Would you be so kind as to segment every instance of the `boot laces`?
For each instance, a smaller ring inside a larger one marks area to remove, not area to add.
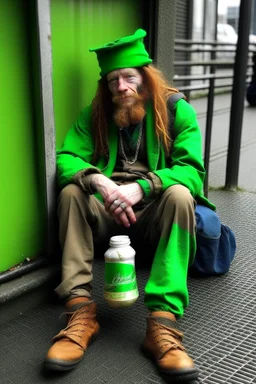
[[[182,344],[182,340],[183,334],[179,330],[172,328],[160,323],[157,319],[151,319],[153,320],[152,325],[152,333],[154,340],[162,352],[166,352],[173,349],[179,349],[185,352],[185,348]]]
[[[67,326],[60,333],[64,336],[74,336],[79,338],[82,339],[84,331],[86,333],[86,329],[90,320],[96,317],[96,314],[91,314],[87,305],[84,305],[79,309],[74,312],[64,312],[67,316],[71,316]]]

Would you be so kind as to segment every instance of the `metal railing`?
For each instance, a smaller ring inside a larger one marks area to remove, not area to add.
[[[224,52],[231,56],[235,56],[236,48],[236,44],[231,43],[213,41],[191,40],[175,39],[175,52],[181,52],[186,53],[190,60],[180,60],[174,61],[175,74],[173,80],[179,91],[186,93],[187,99],[190,100],[190,93],[193,91],[208,90],[207,109],[207,114],[205,131],[204,154],[204,163],[206,171],[206,175],[204,185],[204,192],[207,197],[208,193],[208,188],[210,155],[212,128],[212,123],[214,111],[214,101],[215,89],[219,88],[232,89],[233,85],[234,74],[217,74],[216,71],[219,68],[228,68],[233,70],[235,62],[234,58],[230,60],[220,60],[217,56],[218,53]],[[208,73],[192,75],[178,75],[176,73],[181,66],[185,71],[190,73],[192,67],[203,67],[205,73],[205,68],[208,68]],[[247,67],[246,84],[248,84],[252,75],[251,70],[253,64],[251,59],[252,53],[256,48],[256,44],[250,44]],[[191,59],[192,54],[203,54],[210,53],[210,59]],[[233,81],[216,84],[216,80],[225,80],[229,79]],[[202,81],[198,84],[192,84],[196,81]],[[181,83],[181,85],[177,85],[176,82]]]

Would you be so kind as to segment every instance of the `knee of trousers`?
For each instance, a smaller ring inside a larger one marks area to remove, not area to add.
[[[191,234],[195,234],[195,203],[194,199],[189,190],[189,189],[181,185],[175,185],[170,187],[165,191],[166,197],[165,210],[164,208],[165,214],[165,218],[167,212],[174,221],[179,224],[180,227],[186,230]]]
[[[175,205],[177,207],[185,209],[185,210],[190,209],[194,212],[195,202],[193,197],[190,192],[188,188],[182,185],[173,185],[166,190],[165,193],[167,201],[167,204]]]
[[[81,188],[78,185],[74,184],[69,184],[63,188],[60,193],[59,198],[59,203],[66,202],[70,201],[71,198],[76,198],[74,199],[79,200],[84,199],[85,195],[85,194]]]

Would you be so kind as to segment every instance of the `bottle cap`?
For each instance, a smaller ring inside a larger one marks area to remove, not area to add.
[[[110,239],[110,246],[129,245],[130,244],[130,240],[129,236],[125,235],[119,235],[117,236],[112,236]]]

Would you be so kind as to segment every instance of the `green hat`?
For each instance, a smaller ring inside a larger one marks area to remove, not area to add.
[[[101,70],[100,74],[102,77],[108,73],[114,70],[124,68],[140,67],[152,63],[148,53],[145,48],[143,41],[143,39],[146,35],[146,31],[142,29],[138,29],[133,35],[121,38],[97,48],[90,48],[89,51],[96,53]]]

